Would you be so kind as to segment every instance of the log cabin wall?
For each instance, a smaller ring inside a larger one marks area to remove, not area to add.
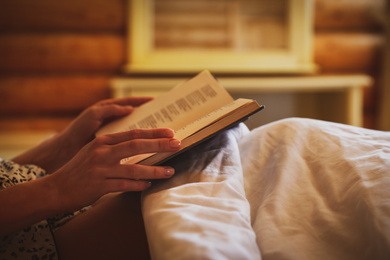
[[[110,94],[108,86],[109,79],[119,74],[125,58],[125,0],[119,0],[79,0],[60,1],[40,0],[36,1],[20,0],[0,2],[0,131],[39,130],[60,130],[83,109],[99,100],[108,98]]]
[[[0,2],[0,131],[59,131],[83,109],[101,99],[108,98],[110,94],[108,82],[110,78],[120,75],[122,67],[125,63],[126,19],[126,0],[75,0],[61,1],[39,0],[8,0]],[[321,68],[321,74],[365,73],[377,78],[380,64],[380,57],[379,53],[382,41],[382,30],[376,16],[382,7],[385,0],[316,0],[315,11],[315,61]],[[375,128],[377,108],[377,88],[375,87],[365,92],[365,114],[364,127]]]

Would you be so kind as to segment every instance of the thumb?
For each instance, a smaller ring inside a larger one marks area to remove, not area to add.
[[[124,116],[130,114],[134,109],[134,107],[132,106],[124,106],[113,104],[109,104],[111,105],[106,105],[101,107],[102,111],[101,112],[101,118],[100,118],[102,121],[106,119]]]

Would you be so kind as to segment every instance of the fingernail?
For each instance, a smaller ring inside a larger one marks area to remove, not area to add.
[[[145,181],[146,188],[152,187],[151,186],[151,182],[149,181]]]
[[[175,172],[176,171],[172,168],[169,167],[165,168],[164,172],[166,177],[171,177]]]
[[[175,139],[174,139],[170,141],[170,147],[173,148],[179,148],[181,143],[179,140]]]
[[[135,108],[132,106],[125,106],[124,108],[128,110],[129,111],[131,111]]]
[[[167,129],[166,134],[167,137],[173,137],[175,133],[174,130],[170,129]]]

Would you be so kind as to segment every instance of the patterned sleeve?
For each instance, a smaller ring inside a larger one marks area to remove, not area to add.
[[[14,234],[10,234],[0,238],[0,259],[58,259],[56,247],[52,232],[51,226],[48,222],[48,220],[43,220]],[[33,165],[19,165],[11,161],[0,161],[0,190],[25,182],[40,178],[46,175],[45,170]],[[7,214],[6,209],[3,209],[1,214]]]

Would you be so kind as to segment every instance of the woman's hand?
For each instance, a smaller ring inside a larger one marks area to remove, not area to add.
[[[7,214],[0,214],[0,237],[16,231],[59,213],[71,212],[93,203],[103,195],[113,192],[138,191],[147,189],[150,185],[149,180],[153,179],[170,178],[174,173],[174,169],[167,167],[132,165],[124,165],[120,164],[121,159],[139,154],[148,153],[174,151],[180,149],[180,142],[173,138],[174,134],[171,129],[151,129],[149,130],[136,130],[97,137],[78,152],[68,163],[52,174],[39,179],[19,184],[0,191],[0,205],[7,210]]]
[[[55,200],[60,208],[58,211],[74,211],[84,206],[92,204],[103,195],[113,192],[140,191],[147,189],[151,184],[148,180],[154,179],[169,178],[174,174],[174,169],[168,167],[146,166],[131,164],[120,164],[121,159],[133,156],[139,154],[159,152],[177,151],[180,147],[180,141],[173,139],[174,133],[171,129],[155,129],[143,130],[139,129],[126,132],[102,136],[96,138],[82,149],[72,160],[50,176],[46,177],[50,181],[56,191],[57,197]]]
[[[139,106],[151,100],[153,98],[145,97],[129,97],[125,98],[104,100],[99,102],[83,111],[61,134],[61,138],[66,142],[71,142],[73,147],[78,147],[77,151],[94,138],[94,136],[98,129],[105,123],[110,120],[130,114],[134,108]]]
[[[141,105],[146,102],[150,101],[153,98],[141,97],[127,97],[129,98],[112,99],[101,101],[83,111],[65,130],[30,150],[14,158],[13,161],[14,161],[20,164],[35,164],[46,170],[48,173],[52,173],[61,167],[67,162],[83,147],[94,138],[95,133],[102,125],[111,120],[117,118],[130,114],[134,108]]]
[[[63,158],[63,163],[68,161],[83,147],[94,138],[95,134],[100,127],[109,121],[117,118],[125,116],[131,113],[135,107],[137,107],[151,100],[153,98],[145,97],[129,97],[125,98],[104,100],[99,102],[83,111],[62,133],[60,133],[58,138],[60,143],[64,159]]]

